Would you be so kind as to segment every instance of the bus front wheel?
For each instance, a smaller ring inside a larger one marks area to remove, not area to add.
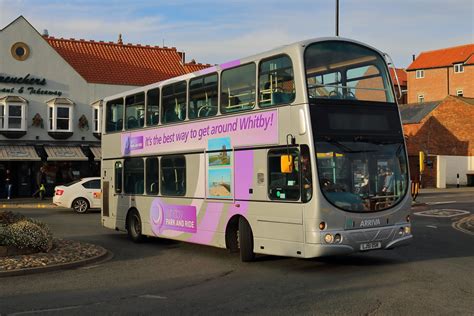
[[[239,217],[239,232],[238,236],[239,240],[238,240],[240,251],[240,258],[242,262],[249,262],[255,260],[255,254],[253,250],[254,246],[253,234],[250,225],[244,217]]]
[[[127,232],[129,237],[133,242],[138,243],[142,242],[144,240],[144,236],[142,234],[142,225],[140,216],[137,210],[133,209],[129,213],[127,217],[127,223],[126,221],[127,228]]]

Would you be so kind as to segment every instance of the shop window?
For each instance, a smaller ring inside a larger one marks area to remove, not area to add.
[[[145,104],[144,93],[138,93],[138,94],[127,96],[125,100],[125,116],[126,120],[125,122],[126,126],[125,126],[127,130],[132,129],[140,128],[144,126],[145,114]]]
[[[294,149],[289,150],[285,149],[280,149],[276,150],[270,150],[268,154],[268,195],[271,200],[298,200],[300,196],[300,167],[298,150]],[[291,167],[286,170],[282,170],[282,159],[288,159],[288,162]]]
[[[26,105],[27,101],[25,99],[18,97],[5,97],[0,100],[0,130],[9,131],[26,131]]]
[[[184,156],[170,156],[166,157],[161,157],[161,191],[162,195],[177,196],[184,196],[186,191],[186,162]]]
[[[149,194],[154,195],[158,194],[159,190],[158,189],[159,178],[158,173],[159,173],[158,164],[158,158],[149,158],[147,159],[146,160],[146,193]]]
[[[254,107],[256,98],[255,92],[256,88],[256,67],[254,63],[241,66],[223,71],[221,77],[221,113],[231,113],[249,110]]]
[[[177,83],[165,86],[162,90],[162,123],[170,123],[182,121],[186,118],[186,88],[187,86],[185,80]]]
[[[261,62],[259,70],[259,106],[264,107],[282,104],[287,104],[293,102],[295,98],[295,90],[292,64],[291,60],[288,56],[281,56]]]
[[[47,102],[48,106],[48,131],[53,132],[73,132],[73,126],[72,122],[73,118],[73,107],[74,103],[70,100],[65,98],[57,98]]]
[[[129,158],[124,161],[124,192],[128,194],[144,194],[144,162],[142,158]]]

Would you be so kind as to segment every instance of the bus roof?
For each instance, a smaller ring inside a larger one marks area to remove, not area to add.
[[[194,72],[171,78],[144,86],[136,88],[112,95],[104,98],[104,101],[112,100],[132,94],[149,90],[164,85],[200,76],[229,68],[254,61],[263,59],[280,54],[284,54],[295,50],[299,51],[304,49],[308,45],[319,42],[332,41],[341,41],[354,43],[371,49],[383,56],[383,52],[367,44],[352,39],[340,37],[322,37],[320,38],[314,38],[300,41],[276,47],[270,50],[260,53],[241,58],[216,65]]]

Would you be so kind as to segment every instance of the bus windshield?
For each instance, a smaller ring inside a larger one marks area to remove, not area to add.
[[[388,75],[386,64],[380,54],[370,49],[354,43],[339,41],[326,41],[309,45],[305,52],[305,65],[308,94],[310,100],[319,98],[353,100],[384,102],[394,102],[394,98],[390,79]]]
[[[401,198],[405,196],[408,183],[407,164],[403,141],[390,142],[369,140],[337,141],[328,137],[324,140],[316,141],[316,150],[319,180],[323,194],[331,203],[343,210],[357,212],[377,211],[389,208],[399,202]]]

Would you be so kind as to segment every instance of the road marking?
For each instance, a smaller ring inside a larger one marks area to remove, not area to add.
[[[426,202],[427,205],[433,205],[448,204],[457,203],[457,201],[443,201],[441,202]]]
[[[470,235],[474,235],[474,232],[466,229],[462,227],[462,225],[468,222],[473,221],[474,223],[474,215],[469,215],[471,216],[464,217],[457,221],[452,223],[452,227],[457,230]]]
[[[141,298],[154,299],[167,299],[167,297],[156,295],[145,294],[145,295],[138,296]]]
[[[78,309],[84,307],[81,305],[77,305],[79,306],[73,306],[56,308],[37,310],[27,311],[14,313],[8,314],[11,315],[25,315],[41,313],[53,312],[69,310]]]
[[[430,210],[418,212],[414,213],[414,215],[430,217],[447,218],[463,215],[468,214],[470,214],[470,212],[465,210],[451,209],[433,209],[435,210]]]
[[[432,225],[426,225],[426,227],[437,229],[439,227]]]

